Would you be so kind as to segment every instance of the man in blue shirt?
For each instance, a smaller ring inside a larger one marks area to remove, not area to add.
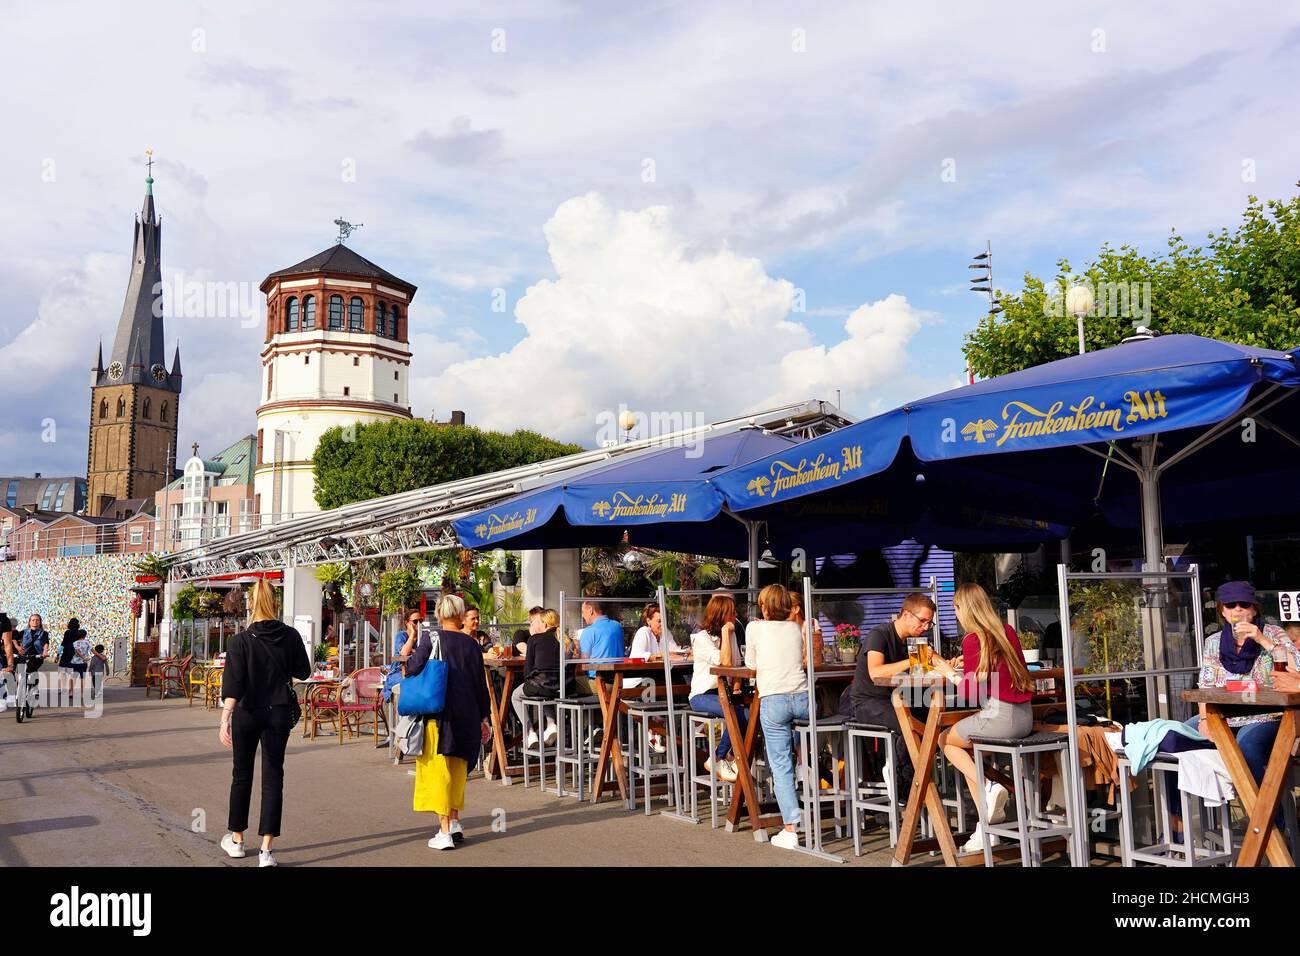
[[[595,599],[586,599],[582,606],[582,616],[585,626],[580,635],[579,644],[581,658],[588,661],[605,660],[622,660],[625,655],[625,640],[622,625],[607,617]],[[594,682],[595,670],[588,670],[586,675],[578,675],[577,684],[584,694],[596,694]]]

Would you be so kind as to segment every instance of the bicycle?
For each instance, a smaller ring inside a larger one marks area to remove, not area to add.
[[[34,676],[44,662],[44,658],[37,654],[14,654],[14,669],[16,677],[17,696],[16,719],[19,724],[32,717],[33,713],[32,693],[37,681]]]

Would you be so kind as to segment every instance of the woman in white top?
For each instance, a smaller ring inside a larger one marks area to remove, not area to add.
[[[664,649],[664,641],[665,633],[668,653],[683,654],[686,650],[677,644],[671,632],[664,629],[661,612],[658,603],[647,603],[643,610],[643,624],[635,633],[629,657],[649,660],[660,659]]]
[[[642,613],[643,623],[634,636],[629,658],[640,658],[648,661],[661,660],[665,646],[670,654],[682,654],[685,650],[677,645],[671,633],[664,628],[662,617],[658,603],[646,603]],[[666,745],[663,738],[665,727],[662,721],[651,719],[649,747],[657,753],[666,753]],[[624,687],[648,686],[655,683],[651,678],[644,678],[639,681],[627,682]]]
[[[700,629],[690,636],[694,663],[689,700],[692,710],[719,716],[723,714],[719,699],[718,678],[709,672],[712,667],[731,667],[740,659],[735,633],[735,601],[730,595],[714,594],[707,605],[701,620]],[[727,782],[734,782],[738,777],[728,730],[725,727],[715,751],[705,763],[705,769]],[[745,708],[737,707],[737,715],[742,733],[746,732],[748,716]]]
[[[764,620],[750,623],[746,629],[745,663],[756,671],[755,679],[761,703],[760,716],[768,760],[784,827],[770,842],[776,846],[793,850],[798,844],[795,828],[800,818],[794,763],[794,723],[809,718],[804,634],[798,624],[791,620],[790,592],[780,585],[769,585],[760,592],[758,601]]]

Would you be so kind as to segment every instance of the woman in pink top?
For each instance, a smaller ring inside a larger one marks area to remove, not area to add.
[[[939,742],[945,756],[965,777],[973,799],[985,801],[989,823],[999,823],[1005,818],[1006,788],[995,782],[979,795],[970,737],[974,736],[1017,739],[1032,733],[1033,716],[1031,704],[1034,683],[1025,664],[1015,630],[1003,623],[983,588],[976,584],[962,584],[956,591],[953,602],[959,625],[967,632],[963,642],[963,655],[954,661],[964,663],[965,677],[960,679],[951,664],[936,657],[935,668],[961,686],[961,696],[968,705],[977,703],[982,707],[979,713],[965,718],[940,735]],[[985,837],[979,825],[963,848],[964,852],[982,852]]]

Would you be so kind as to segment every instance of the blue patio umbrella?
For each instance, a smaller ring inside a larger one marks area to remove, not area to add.
[[[732,511],[760,518],[807,496],[869,497],[893,473],[921,478],[911,491],[912,507],[920,514],[951,508],[955,500],[1017,520],[1029,517],[1061,526],[1082,524],[1094,512],[1135,521],[1140,509],[1147,562],[1161,563],[1161,491],[1175,507],[1170,517],[1181,525],[1225,505],[1240,516],[1266,520],[1271,513],[1297,511],[1288,478],[1300,462],[1300,403],[1294,401],[1300,373],[1294,355],[1188,335],[1172,335],[1130,342],[941,393],[800,445],[798,467],[776,455],[720,474],[715,481]],[[959,521],[918,528],[925,535],[966,524]]]
[[[746,427],[687,445],[656,449],[531,490],[453,522],[454,529],[465,548],[494,548],[506,542],[518,549],[570,548],[588,546],[615,546],[626,538],[630,544],[729,556],[748,554],[755,538],[749,522],[722,514],[724,501],[711,478],[716,473],[774,453],[784,454],[799,444],[796,439],[754,427]]]

